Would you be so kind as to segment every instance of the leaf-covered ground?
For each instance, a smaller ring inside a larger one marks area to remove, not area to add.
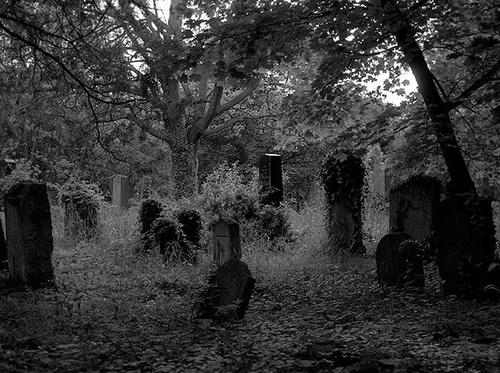
[[[257,269],[253,269],[258,281],[245,320],[216,325],[191,319],[192,306],[203,285],[203,269],[187,267],[168,271],[155,263],[156,258],[121,258],[122,252],[102,251],[90,245],[80,245],[72,249],[57,250],[55,254],[57,287],[49,289],[31,290],[10,288],[3,282],[0,293],[0,372],[407,372],[500,372],[500,308],[497,304],[450,298],[442,300],[436,286],[427,287],[425,292],[396,292],[381,288],[376,283],[374,258],[359,259],[339,258],[327,260],[323,257],[289,270],[280,277],[265,281],[259,278]]]

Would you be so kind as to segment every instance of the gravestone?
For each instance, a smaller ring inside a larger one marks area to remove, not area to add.
[[[9,189],[5,196],[5,210],[8,263],[10,278],[16,283],[40,286],[52,280],[54,275],[52,261],[53,243],[51,217],[46,185],[42,183],[23,182],[15,185]]]
[[[420,242],[429,237],[432,229],[432,219],[434,206],[440,199],[441,185],[438,179],[420,175],[411,178],[390,190],[389,195],[389,226],[391,232],[405,232]]]
[[[322,166],[320,173],[324,189],[327,208],[327,229],[330,245],[333,250],[339,252],[349,252],[353,254],[364,254],[366,249],[363,243],[362,199],[365,171],[361,158],[341,149],[329,154]]]
[[[7,268],[7,248],[4,233],[1,217],[0,219],[0,270],[6,268]]]
[[[379,241],[376,251],[376,258],[378,281],[381,285],[402,287],[410,285],[413,286],[423,287],[424,283],[424,272],[422,260],[418,255],[418,243],[411,238],[408,234],[401,232],[391,233],[386,235]]]
[[[127,177],[123,175],[116,174],[110,177],[111,204],[121,209],[127,209],[129,206],[129,195],[130,189],[129,182]]]
[[[233,258],[222,264],[210,278],[207,286],[200,296],[201,302],[196,303],[195,312],[195,318],[225,320],[237,319],[239,320],[243,319],[247,310],[252,292],[256,281],[252,276],[246,264],[240,260]]]
[[[213,260],[216,265],[219,266],[231,259],[235,258],[237,259],[241,259],[241,248],[239,230],[239,225],[234,220],[226,218],[222,218],[214,225],[213,232]]]
[[[277,154],[265,154],[260,158],[259,167],[259,178],[261,187],[260,198],[260,202],[263,204],[278,207],[283,200],[283,188],[282,171],[281,156]]]
[[[434,224],[437,255],[437,262],[442,283],[443,295],[478,295],[488,282],[487,278],[488,267],[494,259],[495,245],[495,232],[490,201],[463,195],[456,195],[439,202],[435,207]]]

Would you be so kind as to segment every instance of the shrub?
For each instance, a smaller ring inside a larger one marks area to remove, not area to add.
[[[203,226],[202,222],[202,218],[199,212],[195,210],[189,209],[184,209],[177,214],[177,219],[184,234],[189,242],[197,249],[199,248],[200,242]]]
[[[151,231],[153,232],[155,242],[158,247],[160,254],[164,256],[165,260],[178,261],[194,261],[195,255],[193,245],[189,243],[179,225],[174,221],[166,217],[160,217],[154,221]]]
[[[256,213],[258,209],[258,172],[256,168],[249,169],[246,176],[236,163],[232,165],[225,163],[208,176],[202,186],[201,203],[205,211],[212,216],[210,220],[213,222],[221,218],[226,217],[231,218],[239,222],[244,219],[251,219],[256,217]]]
[[[98,219],[100,202],[102,197],[97,186],[84,181],[71,179],[61,188],[61,200],[63,204],[65,212],[65,233],[66,237],[88,239],[94,238],[99,232]]]
[[[141,225],[141,234],[147,233],[152,227],[154,221],[159,218],[163,210],[163,205],[158,201],[152,199],[148,199],[143,201],[140,208],[139,215],[139,221]]]
[[[280,208],[276,208],[268,205],[262,207],[258,214],[257,227],[258,231],[264,234],[269,240],[273,241],[278,238],[287,238],[290,233],[290,225],[288,221],[288,218],[284,210]]]

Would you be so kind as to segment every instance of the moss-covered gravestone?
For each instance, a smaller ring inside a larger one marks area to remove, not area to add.
[[[432,221],[434,206],[440,199],[441,189],[441,185],[438,179],[421,175],[417,175],[398,185],[391,189],[389,195],[389,226],[391,232],[404,232],[408,234],[418,241],[422,241],[430,236],[432,227]]]
[[[6,232],[8,263],[10,278],[16,283],[40,286],[52,280],[54,275],[52,261],[53,243],[51,217],[46,185],[42,183],[25,182],[17,184],[10,188],[5,197]]]
[[[213,229],[213,260],[216,265],[219,266],[231,259],[235,258],[237,259],[241,259],[241,246],[240,241],[239,226],[237,222],[231,219],[223,218],[216,222]]]
[[[435,239],[437,247],[437,262],[442,283],[443,295],[466,295],[475,296],[481,293],[483,288],[488,284],[488,267],[493,261],[496,244],[495,239],[495,231],[493,222],[491,202],[473,196],[461,195],[455,195],[444,200],[436,205],[434,221],[435,231]]]
[[[327,207],[327,228],[330,244],[333,250],[342,252],[350,252],[354,254],[362,254],[366,252],[362,239],[363,232],[362,217],[362,194],[365,172],[362,160],[346,151],[338,151],[330,154],[322,165],[320,174],[325,192]]]
[[[1,218],[0,220],[0,269],[8,268],[7,267],[7,248],[4,233],[2,222]]]

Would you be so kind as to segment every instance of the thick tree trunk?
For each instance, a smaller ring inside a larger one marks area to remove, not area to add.
[[[197,156],[196,147],[188,142],[186,137],[184,137],[175,142],[171,148],[172,150],[172,172],[174,192],[174,197],[177,199],[186,197],[187,198],[192,197],[197,191]]]
[[[436,134],[438,143],[442,152],[455,193],[468,193],[477,194],[476,190],[458,143],[449,114],[451,107],[442,100],[437,87],[435,78],[429,69],[421,49],[416,40],[414,31],[408,20],[393,1],[389,0],[383,2],[385,13],[385,20],[391,31],[395,36],[399,47],[402,51],[416,79],[420,93],[424,100],[430,118]]]

